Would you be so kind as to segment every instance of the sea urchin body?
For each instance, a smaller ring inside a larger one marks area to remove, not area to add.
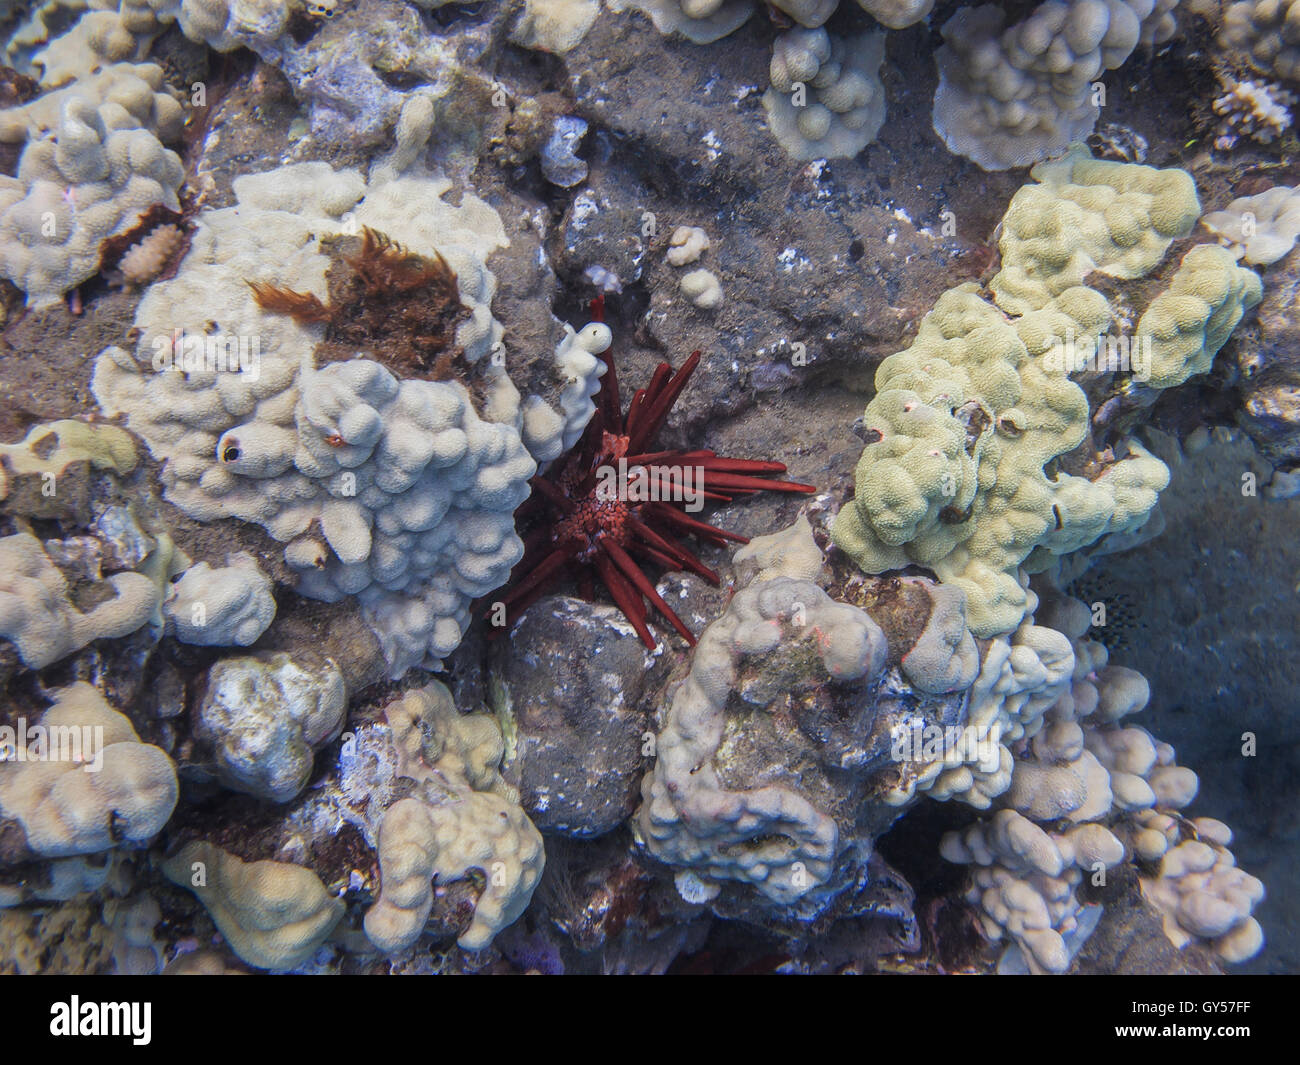
[[[533,478],[534,492],[518,516],[541,518],[525,540],[525,555],[514,571],[515,583],[502,598],[508,623],[566,572],[576,570],[588,595],[591,582],[585,567],[592,567],[648,648],[657,646],[648,626],[646,600],[692,646],[696,637],[661,597],[641,566],[648,562],[667,572],[692,572],[716,585],[720,579],[680,539],[690,534],[709,544],[746,543],[747,538],[701,521],[687,513],[707,500],[723,502],[764,491],[814,492],[814,486],[774,479],[770,475],[786,472],[784,463],[722,457],[709,450],[650,450],[656,436],[701,359],[698,350],[675,373],[667,362],[659,364],[649,384],[635,393],[624,414],[612,357],[607,351],[600,356],[606,363],[596,412],[578,444],[546,473]]]

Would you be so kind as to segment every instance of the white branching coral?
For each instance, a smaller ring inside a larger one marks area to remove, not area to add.
[[[505,358],[484,363],[491,393],[482,418],[462,383],[399,379],[378,363],[363,359],[313,366],[322,328],[260,309],[247,282],[268,284],[328,298],[320,238],[369,225],[425,256],[440,254],[456,273],[460,299],[470,312],[456,331],[457,346],[471,365],[499,348],[501,330],[489,307],[496,283],[483,258],[506,241],[498,215],[468,193],[456,208],[441,200],[450,183],[442,179],[404,177],[373,188],[354,172],[335,172],[323,164],[306,164],[235,180],[239,206],[200,215],[192,246],[176,279],[151,286],[136,314],[140,337],[134,352],[111,347],[98,359],[92,388],[104,409],[127,414],[130,424],[166,462],[162,475],[168,498],[201,522],[233,517],[260,524],[286,545],[285,558],[300,574],[299,592],[328,602],[357,595],[395,677],[418,663],[434,664],[457,646],[468,623],[469,602],[502,584],[523,550],[513,526],[513,510],[525,499],[536,463],[522,442],[519,396],[505,373]],[[588,385],[582,385],[584,409],[572,411],[563,426],[531,420],[536,446],[554,449],[563,434],[580,433],[591,411]]]
[[[934,99],[934,128],[952,151],[969,158],[988,171],[1028,165],[1060,152],[1092,131],[1100,114],[1100,98],[1094,85],[1103,72],[1121,67],[1142,41],[1160,41],[1173,32],[1171,3],[1156,5],[1150,0],[1048,0],[1023,21],[1007,28],[1005,13],[996,5],[960,8],[942,27],[945,43],[937,55],[941,80]]]
[[[727,36],[746,22],[756,10],[752,0],[605,0],[609,9],[616,13],[631,9],[639,11],[648,17],[661,34],[677,33],[696,44],[708,44]]]
[[[995,637],[984,652],[978,674],[970,690],[966,728],[954,742],[946,743],[935,759],[919,760],[884,799],[893,804],[903,804],[920,791],[937,800],[955,799],[979,809],[985,809],[1011,785],[1013,765],[1012,744],[1039,731],[1045,714],[1068,686],[1076,663],[1068,639],[1054,629],[1034,624],[1032,615],[1038,600],[1027,588],[1028,618],[1008,637]]]
[[[854,157],[875,138],[885,117],[885,98],[878,72],[884,56],[884,34],[876,33],[847,38],[830,37],[823,28],[793,29],[777,39],[770,67],[771,86],[764,95],[763,104],[774,135],[788,154],[799,160]]]
[[[511,41],[528,48],[563,55],[577,45],[590,29],[601,11],[600,0],[525,0],[524,10],[511,34]]]
[[[949,861],[975,866],[966,899],[978,907],[985,932],[994,939],[1010,936],[1033,971],[1066,972],[1073,957],[1068,939],[1084,919],[1084,908],[1074,893],[1085,873],[1099,863],[1105,869],[1123,861],[1124,847],[1113,835],[1096,825],[1082,825],[1060,833],[1049,833],[1013,810],[1000,810],[991,820],[943,837],[940,853]]]
[[[677,226],[671,235],[666,260],[672,266],[679,267],[696,262],[711,247],[711,240],[704,229],[694,226]]]
[[[246,552],[239,552],[229,558],[224,566],[213,568],[206,562],[200,562],[186,570],[172,585],[163,604],[163,611],[170,629],[181,642],[206,646],[247,646],[255,642],[266,630],[274,618],[276,609],[272,591],[272,581],[259,567],[255,558]]]
[[[1244,80],[1232,83],[1225,92],[1214,100],[1212,105],[1214,112],[1222,118],[1214,146],[1221,150],[1230,150],[1243,136],[1264,144],[1271,143],[1291,128],[1293,120],[1291,108],[1296,102],[1295,94],[1278,86],[1261,81]]]
[[[934,5],[934,0],[857,0],[858,5],[873,16],[883,25],[891,29],[900,29],[918,22],[929,14]]]
[[[138,58],[143,43],[127,28],[117,11],[93,11],[84,15],[66,32],[34,55],[32,65],[40,71],[42,85],[56,87],[83,78],[101,69],[103,65]]]
[[[103,241],[130,229],[144,212],[156,204],[179,211],[177,193],[184,177],[180,159],[145,128],[110,128],[94,104],[74,95],[63,105],[57,131],[50,138],[31,141],[22,153],[16,177],[0,176],[0,273],[26,292],[29,307],[47,306],[98,272]]]
[[[103,581],[112,595],[86,611],[79,610],[71,598],[67,580],[50,558],[39,540],[25,532],[0,539],[0,636],[13,641],[24,664],[32,668],[43,668],[97,639],[123,637],[142,627],[153,617],[161,602],[161,593],[156,582],[144,574],[133,572],[116,573]]]
[[[1243,962],[1257,954],[1264,944],[1263,931],[1252,913],[1265,894],[1262,882],[1237,867],[1227,846],[1233,839],[1228,826],[1211,818],[1198,818],[1190,824],[1191,833],[1169,849],[1162,858],[1157,875],[1141,879],[1142,894],[1163,913],[1165,934],[1180,948],[1193,939],[1208,940],[1216,954],[1227,964]]]

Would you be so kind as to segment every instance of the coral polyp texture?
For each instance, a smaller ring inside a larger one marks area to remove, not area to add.
[[[1168,975],[1300,972],[1297,876],[1300,458],[1299,1],[1166,0],[0,0],[0,974],[245,975],[744,974]],[[374,1024],[310,1024],[253,981],[228,981],[176,1010],[158,994],[81,996],[80,1034],[108,1034],[155,1003],[170,1024],[132,1036],[170,1051],[176,1016],[216,1045],[268,1031],[301,1054],[321,1031],[348,1056]],[[886,1006],[932,1024],[969,984],[934,983]],[[1084,1014],[1073,1004],[1053,1014],[1064,1032]]]

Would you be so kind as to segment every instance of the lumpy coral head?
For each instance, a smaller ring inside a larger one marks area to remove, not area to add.
[[[1135,479],[1115,473],[1092,480],[1048,469],[1085,439],[1089,414],[1087,398],[1063,369],[1054,370],[1042,355],[1065,330],[1096,331],[1109,317],[1109,308],[1097,292],[1073,287],[1042,309],[1012,320],[982,298],[976,285],[966,284],[946,292],[923,321],[913,346],[884,360],[876,376],[877,395],[868,406],[864,420],[872,435],[856,470],[856,496],[837,516],[832,531],[834,542],[868,572],[879,573],[917,563],[968,593],[971,631],[985,638],[1015,630],[1025,614],[1026,596],[1016,572],[1036,546],[1058,553],[1072,550],[1118,528],[1140,525],[1169,477],[1164,465],[1134,444],[1114,468],[1138,475],[1132,492],[1119,493],[1117,486]]]

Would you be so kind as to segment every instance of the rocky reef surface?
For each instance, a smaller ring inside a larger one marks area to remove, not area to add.
[[[1299,5],[1185,0],[1052,0],[996,5],[940,0],[487,0],[13,0],[0,8],[0,973],[1294,973],[1300,760],[1300,370],[1293,303],[1300,280],[1300,151],[1291,116],[1300,75]]]

